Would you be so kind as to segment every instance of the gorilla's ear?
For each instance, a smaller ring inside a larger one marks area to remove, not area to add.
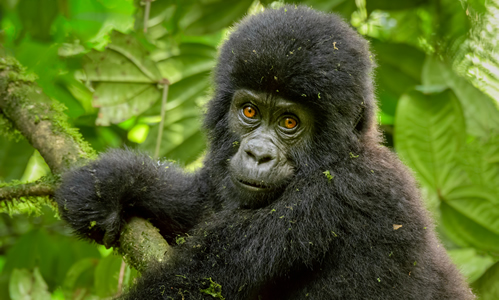
[[[364,102],[363,102],[360,107],[360,111],[354,123],[353,122],[354,131],[357,135],[361,135],[362,133],[365,129],[365,122],[366,120],[365,115],[366,111],[365,107]]]

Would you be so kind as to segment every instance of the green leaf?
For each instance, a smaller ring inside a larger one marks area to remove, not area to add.
[[[84,294],[89,288],[93,286],[94,280],[94,271],[97,264],[98,260],[94,258],[87,258],[80,260],[72,265],[72,266],[67,273],[66,277],[62,286],[64,294],[66,299],[73,299],[79,294]],[[77,288],[83,288],[83,291],[79,289]]]
[[[206,102],[206,90],[209,86],[209,81],[208,72],[204,72],[184,79],[170,86],[168,101],[166,108],[164,128],[160,152],[160,156],[179,161],[182,163],[188,164],[193,161],[202,153],[205,148],[205,142],[200,131],[200,123],[201,109],[198,104]],[[149,134],[145,142],[138,147],[148,150],[152,152],[155,148],[159,125],[152,126]],[[144,114],[156,116],[160,114],[161,104],[159,102]]]
[[[108,125],[112,123],[119,123],[146,110],[161,97],[161,92],[157,86],[157,82],[161,79],[161,75],[154,62],[149,58],[149,53],[139,40],[132,35],[125,35],[115,31],[112,36],[112,42],[104,52],[93,51],[86,55],[84,66],[86,78],[81,78],[91,81],[95,89],[93,105],[100,108],[96,125]]]
[[[448,90],[435,94],[425,94],[415,91],[403,95],[399,102],[396,113],[394,138],[396,150],[404,161],[416,172],[417,177],[439,194],[444,195],[455,186],[459,186],[463,181],[463,173],[457,168],[456,157],[465,139],[465,126],[464,119],[460,104],[453,92]]]
[[[216,49],[213,47],[197,43],[181,44],[179,48],[180,52],[179,55],[169,57],[166,59],[158,62],[158,67],[162,75],[169,80],[171,84],[178,82],[181,79],[200,73],[211,71],[216,63],[215,57],[216,55]]]
[[[228,5],[226,1],[220,0],[210,1],[206,4],[198,4],[190,8],[189,15],[185,17],[194,20],[185,27],[184,33],[188,35],[200,35],[212,33],[230,25],[241,18],[247,11],[250,6],[253,2],[253,0],[240,0]],[[193,18],[193,16],[198,16],[197,18]]]
[[[327,12],[335,12],[340,14],[349,21],[353,12],[357,10],[357,7],[355,1],[345,0],[332,0],[328,1],[318,0],[300,0],[296,1],[292,0],[285,0],[284,2],[291,4],[296,4],[305,5],[313,8],[319,10]]]
[[[9,249],[7,253],[7,261],[4,268],[3,273],[10,273],[14,269],[32,269],[38,266],[41,273],[48,281],[52,280],[55,276],[56,271],[53,267],[57,258],[57,248],[54,242],[46,232],[42,230],[33,230],[23,235],[17,240],[16,244]]]
[[[374,39],[371,44],[379,66],[377,70],[378,97],[382,111],[390,116],[394,116],[398,100],[402,94],[407,92],[420,84],[421,72],[425,57],[425,54],[417,48],[404,44],[384,43]],[[404,61],[404,63],[399,62]]]
[[[490,190],[494,190],[495,194],[499,195],[499,133],[486,137],[486,140],[475,138],[469,138],[459,157],[459,164],[465,169],[474,185],[475,184],[479,187]]]
[[[32,273],[25,269],[14,269],[11,276],[9,284],[9,292],[11,299],[20,300],[50,300],[51,296],[48,291],[48,287],[37,268],[36,267]]]
[[[440,209],[443,228],[447,236],[448,236],[457,244],[463,247],[472,247],[488,251],[499,251],[499,236],[485,227],[479,224],[451,206],[445,201],[440,203]]]
[[[114,255],[110,255],[102,259],[101,259],[95,270],[94,277],[94,283],[96,294],[100,297],[109,297],[114,295],[117,291],[120,268],[122,262],[122,258]]]
[[[124,121],[133,116],[138,115],[145,111],[161,97],[161,92],[156,85],[151,84],[133,83],[102,83],[97,85],[94,95],[94,100],[93,105],[100,108],[96,124],[106,126],[112,123],[116,124]]]
[[[87,55],[84,64],[86,79],[91,81],[128,82],[157,83],[161,78],[161,75],[154,63],[149,57],[149,53],[141,43],[132,35],[125,35],[115,31],[112,36],[112,43],[108,45],[107,49],[103,52],[94,50]]]
[[[108,0],[104,1],[94,0],[72,0],[67,2],[68,7],[69,23],[72,29],[71,33],[78,37],[84,43],[105,43],[105,35],[114,28],[124,32],[133,28],[133,13],[135,9],[132,0]]]
[[[478,294],[480,300],[495,300],[499,299],[499,285],[497,284],[499,281],[499,262],[496,262],[492,267],[488,269],[486,273],[475,282],[472,285],[474,292]]]
[[[402,1],[384,0],[367,0],[366,3],[366,7],[369,13],[376,9],[383,10],[396,10],[413,9],[417,7],[428,3],[428,0],[406,0]]]
[[[475,249],[471,248],[466,248],[462,249],[456,249],[447,251],[447,252],[452,260],[458,267],[461,272],[467,279],[469,283],[473,282],[476,280],[486,272],[488,268],[494,264],[494,260],[491,256],[485,255],[479,255]]]
[[[58,12],[58,5],[54,4],[52,0],[20,0],[17,7],[20,18],[24,28],[30,35],[36,39],[46,41],[50,39],[50,30],[53,22],[57,16]]]
[[[454,73],[448,63],[442,62],[436,57],[428,57],[424,64],[422,78],[423,85],[445,85],[452,89],[463,106],[463,111],[466,121],[466,132],[474,136],[487,139],[493,132],[499,132],[499,111],[493,100],[475,87],[465,79],[460,77]]]
[[[474,223],[478,227],[482,228],[487,231],[491,235],[490,239],[495,239],[495,241],[499,241],[499,199],[496,193],[489,192],[482,187],[476,186],[460,186],[455,188],[446,194],[443,199],[449,207],[451,207],[463,217],[467,218],[469,223]],[[476,236],[468,240],[466,235],[462,235],[462,238],[467,240],[468,243],[480,247],[475,242]],[[447,231],[454,231],[456,236],[461,234],[460,230],[454,227],[446,227]],[[483,236],[479,244],[487,243]],[[489,242],[495,243],[493,240]],[[483,250],[491,250],[487,248]]]

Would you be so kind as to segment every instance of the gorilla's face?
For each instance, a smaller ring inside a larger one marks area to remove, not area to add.
[[[275,199],[294,175],[296,163],[290,154],[293,147],[298,147],[302,143],[307,143],[310,139],[313,124],[312,115],[304,106],[271,94],[253,92],[249,90],[239,90],[234,93],[229,114],[229,128],[241,138],[233,145],[239,147],[237,153],[231,158],[229,166],[229,174],[233,187],[238,193],[243,206],[260,206],[263,199],[267,201]]]

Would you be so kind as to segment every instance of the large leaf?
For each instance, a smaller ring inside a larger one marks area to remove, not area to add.
[[[478,137],[485,138],[489,137],[491,133],[499,133],[499,111],[491,98],[479,90],[465,79],[460,77],[453,72],[449,65],[441,61],[436,57],[428,57],[424,65],[422,76],[422,81],[424,85],[445,85],[453,90],[465,109],[463,110],[467,126],[467,132],[472,135]]]
[[[104,37],[108,32],[114,28],[124,32],[132,28],[134,21],[132,17],[134,10],[133,0],[108,0],[104,1],[94,0],[70,0],[64,5],[69,18],[69,24],[72,30],[72,34],[76,35],[83,43],[90,42],[97,43],[105,41]]]
[[[161,74],[157,68],[154,61],[150,59],[149,53],[139,40],[133,36],[114,32],[112,36],[112,42],[104,52],[93,51],[87,54],[84,65],[85,79],[92,82],[95,89],[93,106],[100,107],[98,118],[95,122],[99,125],[107,125],[121,122],[146,110],[161,97],[161,91],[156,87],[161,78]]]
[[[455,95],[449,89],[440,93],[426,94],[416,91],[411,92],[403,96],[400,100],[397,109],[395,121],[395,131],[394,138],[396,150],[404,161],[415,171],[420,180],[440,195],[445,195],[445,193],[463,182],[463,173],[457,168],[456,157],[465,140],[465,126],[463,114],[460,104]]]
[[[216,49],[217,48],[198,43],[186,43],[179,46],[179,55],[172,56],[158,62],[158,67],[163,77],[168,78],[171,84],[178,82],[181,79],[200,73],[212,70],[215,65]]]
[[[499,236],[494,232],[476,222],[449,205],[447,201],[443,201],[440,206],[441,218],[445,233],[457,244],[464,247],[472,247],[488,251],[499,251]]]
[[[390,116],[394,116],[398,100],[402,94],[407,92],[420,84],[421,72],[422,66],[425,58],[425,54],[417,48],[404,44],[385,43],[374,39],[371,44],[379,66],[377,70],[378,97],[382,111]]]
[[[166,107],[164,128],[160,153],[160,156],[179,161],[183,163],[187,164],[195,160],[202,152],[205,148],[205,142],[200,131],[200,126],[201,110],[198,104],[206,101],[206,91],[209,86],[209,75],[207,71],[184,79],[170,86],[168,103]],[[152,152],[155,147],[159,126],[157,123],[151,130],[145,142],[139,146]],[[159,115],[161,107],[159,103],[151,108],[146,114],[153,115]]]
[[[470,248],[459,249],[449,250],[448,253],[453,262],[457,265],[461,272],[467,279],[468,282],[473,282],[476,280],[486,272],[488,268],[494,264],[494,260],[491,256],[485,255],[481,255],[477,253],[476,249]]]
[[[496,193],[490,192],[479,186],[461,186],[455,188],[445,195],[443,199],[449,207],[448,213],[451,207],[460,218],[466,218],[466,223],[471,225],[467,226],[467,232],[471,228],[478,228],[471,235],[463,234],[461,228],[453,226],[446,226],[447,232],[451,232],[452,236],[460,235],[460,239],[464,240],[466,244],[475,246],[484,250],[497,250],[499,243],[499,199]],[[451,216],[446,216],[446,218],[454,218]]]
[[[206,3],[199,3],[190,8],[188,14],[184,17],[187,21],[185,27],[185,34],[190,35],[200,35],[214,32],[230,25],[245,15],[248,9],[253,2],[253,0],[241,0],[233,2],[231,5],[227,5],[227,1],[222,0],[210,1]]]
[[[482,277],[472,284],[473,289],[479,296],[479,300],[495,300],[499,299],[499,285],[497,284],[499,281],[499,262],[496,262]]]

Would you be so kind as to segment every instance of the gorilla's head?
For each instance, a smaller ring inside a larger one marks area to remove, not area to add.
[[[238,199],[239,205],[251,207],[262,206],[276,199],[293,182],[293,178],[325,170],[337,161],[348,157],[349,153],[362,151],[364,145],[377,142],[378,138],[374,117],[376,106],[373,94],[372,73],[374,61],[366,41],[336,15],[321,13],[305,7],[288,5],[274,10],[269,9],[259,14],[247,17],[238,24],[222,46],[215,74],[215,94],[209,105],[205,123],[210,141],[211,150],[206,163],[212,167],[213,175],[219,179],[220,191],[228,199]]]

